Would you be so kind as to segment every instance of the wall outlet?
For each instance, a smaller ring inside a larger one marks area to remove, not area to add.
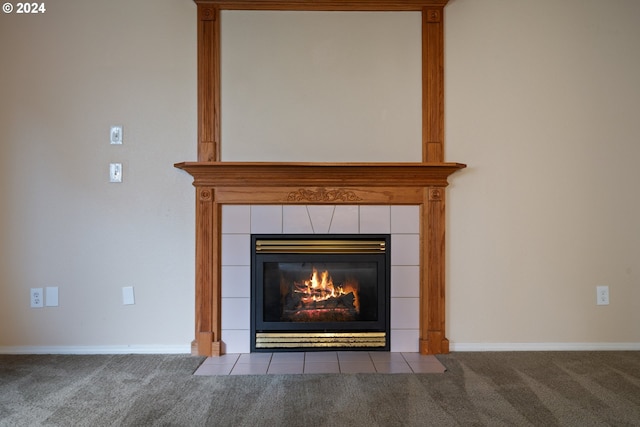
[[[598,286],[596,287],[597,291],[597,305],[609,305],[609,287],[607,286]]]
[[[30,291],[30,304],[31,308],[42,308],[44,305],[44,301],[43,288],[31,288]]]

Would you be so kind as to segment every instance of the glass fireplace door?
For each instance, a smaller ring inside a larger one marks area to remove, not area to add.
[[[254,253],[252,264],[252,351],[263,349],[277,350],[338,348],[369,348],[388,349],[389,311],[389,240],[387,235],[325,236],[312,235],[274,236],[255,235],[252,239]]]

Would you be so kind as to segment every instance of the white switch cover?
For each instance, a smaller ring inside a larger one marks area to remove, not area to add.
[[[123,305],[131,305],[135,304],[134,292],[134,288],[130,286],[128,287],[123,287],[122,290]]]
[[[45,306],[50,307],[54,307],[58,306],[58,287],[46,287],[45,290]]]
[[[110,163],[110,182],[113,183],[121,183],[122,181],[122,164],[120,163]]]
[[[123,143],[123,130],[122,126],[118,125],[116,126],[111,126],[110,131],[110,144],[115,145],[119,145]]]

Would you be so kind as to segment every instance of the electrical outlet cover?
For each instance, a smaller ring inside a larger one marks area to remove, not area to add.
[[[609,286],[597,286],[597,300],[596,304],[599,305],[608,305],[609,303]]]
[[[31,308],[42,308],[44,305],[44,301],[43,288],[31,288],[30,291],[30,304]]]

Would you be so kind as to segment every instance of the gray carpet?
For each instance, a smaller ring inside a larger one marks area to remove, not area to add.
[[[154,425],[171,426],[395,426],[504,425],[569,426],[640,425],[640,352],[512,352],[508,353],[455,353],[438,357],[449,370],[443,374],[363,374],[226,376],[200,377],[191,375],[204,359],[185,355],[126,355],[88,356],[0,355],[0,426],[150,426]]]

